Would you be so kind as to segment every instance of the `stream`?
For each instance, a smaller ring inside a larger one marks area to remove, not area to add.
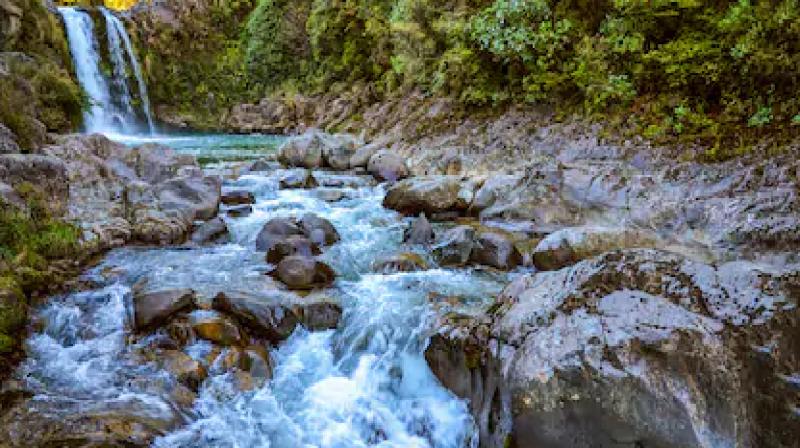
[[[345,199],[329,203],[319,198],[319,190],[279,189],[279,169],[226,176],[222,190],[248,190],[256,196],[251,215],[232,219],[221,210],[231,233],[230,241],[222,244],[155,248],[122,248],[110,252],[100,264],[83,274],[96,288],[55,298],[37,312],[41,329],[26,342],[29,356],[18,372],[37,399],[67,401],[85,411],[102,402],[156,418],[177,408],[172,398],[163,393],[176,381],[152,362],[143,362],[137,354],[149,341],[132,336],[132,289],[138,281],[167,288],[191,287],[203,298],[230,289],[257,291],[264,288],[267,266],[263,253],[255,252],[255,237],[268,219],[312,212],[334,224],[342,240],[325,250],[321,258],[337,272],[336,284],[323,292],[340,301],[344,317],[336,330],[310,332],[300,327],[284,342],[269,349],[274,368],[271,379],[251,390],[239,390],[232,375],[208,363],[209,376],[200,386],[192,409],[182,411],[182,424],[154,441],[155,447],[425,447],[450,448],[477,447],[478,437],[466,404],[441,386],[431,372],[423,355],[436,310],[430,297],[458,297],[461,312],[480,309],[508,283],[510,275],[471,269],[442,269],[429,260],[431,269],[408,273],[381,274],[373,272],[373,263],[382,256],[401,253],[403,233],[409,221],[381,206],[386,187],[365,176],[325,171],[314,172],[322,185],[338,185]],[[159,142],[204,160],[206,171],[227,174],[244,160],[259,158],[274,151],[280,137],[199,135],[194,136],[126,138],[128,144]],[[212,345],[201,340],[184,350],[197,360],[206,359]]]

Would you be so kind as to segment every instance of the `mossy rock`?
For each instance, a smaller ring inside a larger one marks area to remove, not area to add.
[[[19,345],[18,334],[25,324],[27,316],[27,301],[21,289],[15,280],[10,277],[0,277],[0,354],[11,352]]]

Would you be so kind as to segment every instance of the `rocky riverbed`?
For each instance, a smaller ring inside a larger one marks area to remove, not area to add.
[[[313,446],[656,447],[792,446],[800,429],[798,318],[798,163],[791,153],[762,160],[743,158],[714,166],[679,160],[636,143],[606,144],[589,130],[552,125],[525,134],[509,115],[476,133],[460,126],[449,134],[407,141],[388,131],[373,138],[311,131],[288,141],[271,157],[201,167],[192,156],[156,144],[129,148],[99,136],[67,137],[33,155],[0,155],[0,175],[8,203],[15,203],[14,186],[25,181],[39,184],[65,218],[81,225],[85,251],[113,251],[82,276],[83,290],[52,298],[33,314],[26,359],[4,388],[0,446],[221,446],[242,445]]]

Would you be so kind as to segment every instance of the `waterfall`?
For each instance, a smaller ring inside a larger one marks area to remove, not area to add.
[[[89,97],[90,107],[84,114],[86,132],[93,133],[133,134],[142,129],[133,102],[128,82],[129,66],[137,81],[139,94],[141,101],[141,115],[145,118],[147,131],[152,135],[154,128],[146,86],[129,36],[122,22],[109,11],[104,8],[99,8],[104,16],[108,40],[108,49],[112,72],[105,76],[101,67],[102,59],[91,16],[87,13],[71,7],[59,7],[59,12],[63,18],[71,52],[79,83]]]
[[[111,108],[110,90],[106,79],[100,71],[100,58],[98,50],[99,46],[95,38],[93,21],[87,13],[69,7],[60,7],[58,9],[63,18],[78,80],[84,90],[89,97],[90,107],[84,114],[85,127],[87,132],[99,132],[108,129],[108,119],[106,114]]]
[[[142,108],[143,113],[147,122],[148,129],[151,134],[155,131],[150,110],[150,104],[146,84],[129,36],[124,26],[120,20],[105,8],[100,8],[106,20],[109,38],[110,49],[116,67],[117,61],[121,61],[122,73],[123,77],[125,73],[124,69],[125,65],[120,46],[118,41],[122,40],[135,77],[137,81]],[[127,91],[127,83],[123,83],[126,91]]]

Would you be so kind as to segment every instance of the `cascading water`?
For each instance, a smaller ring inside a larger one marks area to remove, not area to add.
[[[278,188],[281,171],[248,174],[226,182],[225,188],[246,189],[254,193],[257,201],[250,216],[226,220],[231,236],[229,243],[197,247],[140,249],[132,248],[115,250],[87,276],[100,284],[96,290],[57,298],[39,314],[45,329],[28,341],[30,356],[20,373],[41,400],[80,401],[94,412],[93,403],[109,403],[157,420],[174,404],[175,380],[152,363],[142,363],[135,340],[124,317],[129,312],[132,288],[143,279],[154,288],[192,288],[205,297],[232,288],[256,290],[264,285],[264,255],[254,251],[256,237],[265,222],[275,217],[298,216],[311,212],[334,223],[342,239],[321,256],[340,276],[334,287],[323,292],[342,304],[344,315],[337,330],[311,332],[299,327],[290,338],[272,349],[273,376],[253,389],[238,389],[235,375],[211,362],[207,366],[209,377],[201,385],[183,424],[154,440],[154,447],[287,448],[340,448],[361,447],[400,448],[476,448],[478,440],[467,405],[440,386],[428,367],[423,355],[433,313],[430,297],[458,297],[465,306],[483,306],[500,291],[509,278],[503,274],[467,269],[432,269],[409,273],[377,274],[371,269],[376,259],[404,250],[401,242],[406,225],[396,213],[382,208],[383,186],[371,186],[369,180],[358,176],[315,172],[316,178],[338,185],[346,199],[330,204],[319,197],[316,190],[286,190]],[[207,359],[211,350],[209,342],[199,341],[185,350],[196,360]]]
[[[125,72],[125,60],[122,56],[122,52],[119,45],[120,39],[124,45],[127,56],[136,79],[143,113],[145,117],[150,134],[154,133],[154,125],[150,110],[150,105],[147,87],[130,38],[122,22],[109,11],[105,8],[100,8],[106,20],[109,38],[110,50],[115,61],[121,61],[121,75],[124,81]],[[126,91],[127,91],[127,83],[124,83]],[[112,45],[112,35],[115,36]]]
[[[141,104],[141,112],[145,119],[148,132],[152,133],[154,129],[146,86],[130,38],[121,21],[105,8],[99,8],[104,16],[108,40],[109,57],[113,71],[110,77],[105,76],[101,69],[102,60],[92,18],[88,13],[71,7],[57,8],[64,20],[71,52],[79,83],[88,95],[91,105],[84,115],[86,131],[90,133],[96,132],[114,134],[134,134],[141,130],[128,83],[128,67],[130,66],[137,82]]]
[[[71,7],[61,7],[57,9],[63,18],[78,80],[89,98],[90,106],[84,115],[84,124],[87,132],[101,132],[109,128],[108,113],[111,109],[111,100],[110,89],[107,81],[100,70],[99,46],[94,34],[94,24],[90,15]]]

